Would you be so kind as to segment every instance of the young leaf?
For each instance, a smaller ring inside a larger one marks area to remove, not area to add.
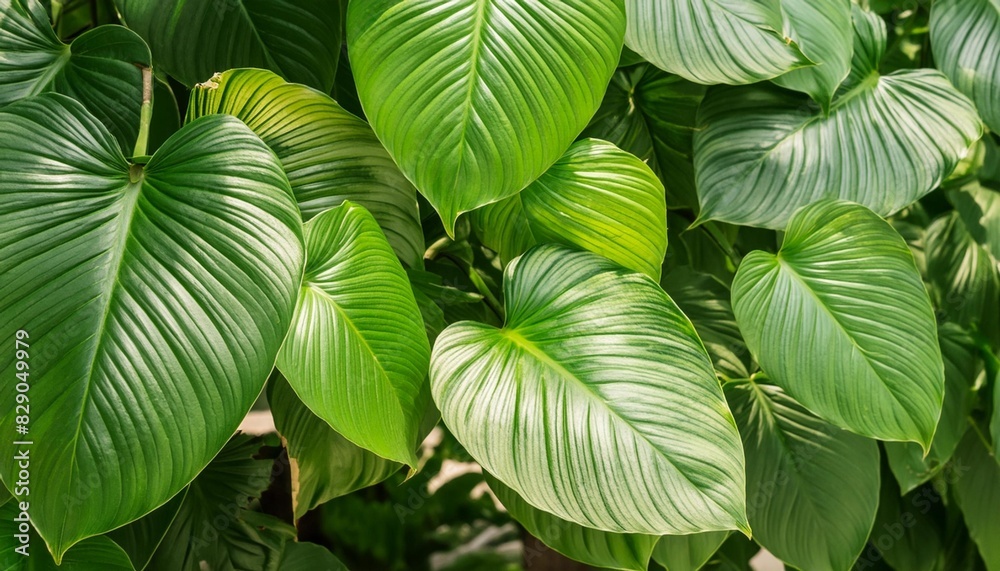
[[[789,33],[807,57],[817,65],[794,70],[775,78],[774,83],[787,88],[806,93],[826,111],[838,87],[850,72],[853,52],[852,0],[782,0],[781,5],[787,16]]]
[[[163,0],[115,0],[115,4],[125,24],[145,39],[162,69],[189,87],[209,79],[217,72],[238,67],[264,68],[276,72],[289,81],[301,83],[328,93],[332,88],[340,52],[342,32],[342,15],[341,0]]]
[[[0,302],[0,334],[9,340],[22,328],[30,345],[31,438],[49,444],[32,449],[32,520],[58,560],[77,540],[116,528],[153,510],[189,483],[231,436],[261,391],[291,319],[303,265],[300,219],[287,181],[274,154],[244,125],[231,117],[207,117],[191,123],[168,140],[145,166],[127,164],[111,134],[77,102],[59,94],[44,94],[0,110],[0,171],[5,173],[0,182],[0,281],[6,284]],[[4,440],[1,476],[9,485],[16,476],[15,446]],[[0,356],[0,371],[12,380],[17,370],[14,351]],[[1,429],[14,435],[15,410],[10,406],[0,420]],[[15,383],[2,383],[0,397],[14,403]]]
[[[305,86],[287,83],[272,72],[262,70],[238,69],[225,72],[193,89],[187,115],[189,121],[201,116],[218,113],[231,114],[246,123],[275,153],[281,161],[305,220],[348,200],[364,206],[379,223],[398,256],[411,267],[421,267],[424,247],[415,190],[401,173],[366,123],[345,110],[328,96]]]
[[[944,364],[945,394],[941,416],[929,454],[925,456],[920,446],[913,443],[885,442],[884,447],[889,464],[903,494],[909,493],[939,472],[950,458],[968,427],[967,417],[974,403],[972,388],[981,365],[977,357],[978,349],[969,334],[960,327],[952,323],[945,323],[939,326],[938,335]]]
[[[812,412],[835,425],[872,438],[917,442],[927,449],[935,431],[944,395],[943,367],[932,308],[912,256],[902,238],[890,226],[871,211],[856,204],[825,200],[802,209],[792,218],[778,255],[756,251],[745,257],[733,282],[733,306],[737,321],[752,352],[771,379]]]
[[[513,518],[522,524],[527,531],[549,547],[570,558],[598,568],[639,571],[647,571],[652,551],[659,537],[649,535],[613,533],[584,527],[535,508],[526,502],[515,492],[486,472],[485,478],[491,489]]]
[[[664,72],[649,64],[642,64],[620,69],[614,74],[600,107],[581,136],[606,140],[646,162],[665,185],[668,208],[697,207],[692,158],[693,135],[697,110],[706,92],[706,87]]]
[[[720,531],[722,532],[708,532],[696,534],[661,537],[653,552],[653,559],[668,571],[697,571],[704,566],[726,540],[730,532]]]
[[[313,508],[332,499],[381,482],[400,469],[400,464],[383,458],[354,444],[333,430],[327,422],[314,414],[306,407],[281,375],[276,372],[269,381],[268,400],[276,427],[283,440],[292,466],[291,491],[293,515],[297,519]]]
[[[352,65],[360,98],[371,125],[401,169],[439,213],[450,236],[458,215],[517,193],[546,170],[566,151],[597,109],[620,54],[626,19],[621,0],[567,0],[556,3],[494,0],[354,0],[348,5],[347,30]]]
[[[623,266],[658,280],[667,245],[666,209],[663,186],[648,166],[634,156],[604,141],[587,139],[575,143],[559,161],[517,195],[477,210],[474,218],[483,232],[483,243],[500,253],[505,260],[513,259],[537,243],[560,243],[600,254]]]
[[[943,71],[960,90],[974,100],[985,122],[995,131],[1000,130],[1000,32],[1000,4],[995,0],[936,0],[931,8],[930,36],[936,66]]]
[[[813,571],[848,571],[864,547],[875,518],[879,494],[879,451],[875,442],[840,429],[815,417],[777,387],[746,380],[726,383],[725,393],[738,424],[746,452],[747,474],[748,514],[755,540],[783,561],[798,568]]]
[[[746,84],[772,78],[797,68],[810,65],[810,61],[783,33],[783,19],[779,2],[771,0],[625,0],[628,19],[626,42],[630,48],[661,69],[703,84]]]
[[[101,26],[80,35],[69,45],[63,44],[54,33],[46,10],[38,0],[0,0],[0,107],[43,92],[54,91],[74,98],[84,105],[117,139],[122,148],[130,151],[135,143],[138,132],[143,87],[140,66],[149,67],[151,62],[149,49],[136,33],[120,26]]]
[[[979,551],[988,571],[1000,571],[1000,518],[996,518],[1000,510],[1000,464],[995,456],[988,451],[974,430],[969,430],[955,454],[953,462],[955,496],[961,509],[970,535],[978,546]]]
[[[447,427],[483,467],[532,505],[577,524],[605,531],[662,535],[740,528],[746,532],[742,447],[708,357],[690,322],[654,281],[593,254],[545,244],[530,250],[507,267],[503,284],[508,317],[503,329],[467,321],[450,326],[437,339],[431,365],[431,387]]]
[[[939,71],[921,69],[900,71],[884,76],[873,70],[835,100],[827,117],[794,93],[763,86],[712,89],[699,111],[699,128],[695,135],[695,171],[701,210],[700,218],[782,230],[796,209],[826,197],[855,201],[884,216],[898,211],[934,189],[954,169],[983,131],[972,102],[954,88]]]
[[[277,366],[306,406],[348,440],[389,460],[416,467],[415,443],[429,393],[425,382],[430,352],[422,318],[405,273],[371,214],[349,201],[312,218],[304,227],[307,261],[304,280],[291,328],[278,356]]]

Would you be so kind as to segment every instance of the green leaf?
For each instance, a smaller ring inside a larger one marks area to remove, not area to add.
[[[691,319],[717,370],[730,378],[746,378],[750,374],[752,359],[738,328],[730,301],[731,294],[729,288],[714,276],[696,271],[689,267],[682,266],[666,274],[661,281],[662,288],[668,293],[685,315]]]
[[[870,545],[854,569],[870,568],[872,563],[883,558],[895,569],[909,571],[929,571],[952,568],[939,566],[944,551],[934,514],[929,514],[929,499],[921,497],[921,492],[904,496],[890,478],[883,482],[875,524],[869,541]]]
[[[978,358],[978,350],[972,337],[960,327],[952,323],[944,323],[939,326],[938,333],[944,366],[945,394],[941,417],[928,455],[924,455],[918,444],[887,442],[884,446],[889,464],[903,494],[909,493],[939,472],[951,457],[963,435],[968,428],[967,418],[975,402],[972,386],[981,367]]]
[[[400,464],[386,459],[357,446],[333,430],[328,423],[311,412],[303,403],[280,374],[276,372],[270,380],[268,398],[276,427],[284,442],[292,466],[291,489],[293,515],[297,519],[313,508],[330,500],[381,482],[400,469]]]
[[[143,0],[115,0],[115,4],[125,24],[145,39],[162,69],[189,87],[209,79],[216,72],[239,67],[251,67],[269,69],[289,81],[305,84],[327,93],[332,89],[340,52],[343,20],[340,0],[161,0],[154,2]]]
[[[703,567],[729,536],[729,532],[722,531],[678,536],[662,536],[653,551],[653,559],[668,571],[697,571]]]
[[[24,517],[17,502],[10,502],[0,507],[0,569],[7,571],[135,571],[124,551],[110,539],[104,536],[91,537],[82,541],[66,552],[61,565],[57,565],[30,523],[17,520]],[[22,539],[27,542],[26,548]]]
[[[294,319],[276,364],[306,406],[348,440],[389,460],[416,466],[414,446],[429,393],[425,382],[430,350],[422,319],[406,275],[373,217],[363,208],[348,201],[311,219],[303,228],[308,262]]]
[[[653,281],[592,253],[545,245],[534,248],[507,266],[504,280],[507,320],[502,329],[474,322],[455,323],[438,337],[431,363],[431,389],[447,427],[484,468],[533,506],[585,527],[621,533],[678,534],[739,528],[746,531],[742,451],[733,420],[726,406],[708,356],[691,323]]]
[[[867,209],[856,204],[825,200],[802,209],[792,218],[778,255],[755,250],[744,258],[732,285],[734,313],[751,351],[771,379],[805,407],[827,421],[862,435],[883,440],[919,442],[926,451],[934,435],[944,396],[943,367],[933,312],[912,255],[903,240],[887,223]]]
[[[150,569],[159,570],[196,571],[200,569],[270,569],[279,559],[283,546],[276,546],[266,540],[267,529],[255,529],[246,522],[258,523],[253,517],[265,515],[246,511],[252,500],[258,498],[272,481],[272,460],[256,457],[262,445],[262,439],[237,433],[219,454],[191,484],[174,520],[150,563]],[[256,534],[261,541],[244,545],[246,536]],[[260,520],[261,528],[266,528],[276,522]]]
[[[991,340],[994,346],[1000,346],[1000,273],[997,262],[984,246],[978,243],[967,228],[959,212],[951,211],[934,221],[928,228],[925,238],[925,246],[928,274],[935,304],[947,318],[964,326],[974,326]]]
[[[666,189],[668,208],[697,207],[697,196],[694,183],[693,150],[693,136],[697,111],[707,87],[664,72],[647,63],[626,68],[619,68],[612,78],[601,105],[582,135],[609,141],[646,162],[662,181]]]
[[[415,190],[398,169],[366,123],[345,110],[328,96],[305,86],[287,83],[273,73],[262,70],[240,69],[225,72],[194,88],[188,110],[188,120],[214,113],[230,114],[245,122],[276,154],[282,163],[305,220],[348,200],[364,206],[378,221],[398,256],[411,267],[421,267],[424,247]]]
[[[724,390],[740,430],[746,452],[748,513],[755,540],[783,561],[798,568],[813,571],[848,571],[864,547],[875,519],[879,495],[879,450],[875,442],[840,429],[817,418],[775,386],[747,380],[727,383]]]
[[[663,186],[648,166],[634,156],[605,141],[586,139],[577,142],[544,174],[515,196],[479,209],[474,214],[476,223],[482,230],[483,243],[498,252],[506,262],[538,243],[557,243],[592,251],[628,268],[658,280],[667,246],[666,209]]]
[[[969,430],[960,445],[953,460],[954,480],[954,492],[970,534],[977,546],[988,571],[1000,571],[1000,518],[996,518],[1000,510],[1000,462],[986,448],[974,430]]]
[[[964,185],[960,190],[949,192],[949,198],[962,220],[966,229],[975,241],[982,246],[993,256],[994,260],[1000,260],[1000,192],[977,183]]]
[[[226,442],[259,395],[291,319],[303,265],[300,219],[285,176],[271,151],[237,119],[218,116],[194,121],[169,139],[144,167],[127,164],[112,136],[79,103],[59,94],[44,94],[0,110],[0,172],[0,281],[5,284],[0,300],[0,335],[11,340],[19,328],[29,333],[31,420],[30,437],[43,444],[32,449],[32,519],[57,559],[78,540],[121,526],[153,510],[186,486]],[[0,475],[7,484],[14,479],[13,444],[3,442]],[[15,379],[15,354],[0,355],[0,373]],[[14,434],[14,408],[4,408],[0,429]],[[0,397],[14,403],[15,383],[2,383]]]
[[[439,213],[450,236],[459,214],[515,194],[539,176],[563,154],[596,111],[619,58],[626,20],[621,0],[566,0],[554,4],[505,0],[354,0],[348,5],[347,30],[352,66],[360,99],[372,127],[402,170]]]
[[[651,554],[659,537],[649,535],[613,533],[584,527],[535,508],[523,500],[518,494],[489,474],[483,473],[491,489],[513,518],[522,524],[527,531],[552,549],[570,558],[598,568],[639,571],[647,571]]]
[[[699,111],[699,129],[695,134],[695,170],[701,207],[700,220],[718,220],[736,224],[782,229],[798,208],[827,197],[855,201],[884,216],[895,213],[937,187],[952,171],[983,132],[973,104],[934,69],[902,70],[883,76],[872,70],[834,101],[827,116],[796,94],[766,86],[711,89]]]
[[[793,70],[772,80],[778,85],[806,93],[826,111],[838,87],[850,72],[854,46],[854,36],[852,32],[852,5],[850,0],[783,0],[780,5],[787,16],[788,34],[798,45],[806,56],[818,65]]]
[[[63,44],[54,33],[45,9],[38,0],[0,0],[0,92],[0,107],[43,92],[55,91],[78,100],[111,131],[123,149],[131,150],[137,138],[142,97],[142,80],[140,66],[149,67],[151,62],[149,49],[135,33],[120,26],[101,26],[80,35],[69,45]]]
[[[626,45],[661,69],[703,84],[746,84],[772,78],[812,63],[783,32],[783,16],[778,0],[625,0],[628,17]]]
[[[289,541],[285,546],[280,565],[278,566],[279,571],[348,571],[347,567],[330,552],[325,548],[314,543]]]
[[[123,549],[137,570],[145,569],[148,565],[178,513],[187,493],[186,489],[173,497],[166,503],[147,515],[127,525],[111,531],[106,535]]]
[[[931,8],[930,35],[936,66],[949,77],[956,87],[975,101],[984,120],[993,130],[1000,131],[1000,58],[997,54],[1000,49],[1000,4],[995,0],[936,0]]]

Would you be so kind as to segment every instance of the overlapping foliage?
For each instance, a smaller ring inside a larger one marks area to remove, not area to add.
[[[1000,128],[1000,0],[331,0],[283,1],[0,0],[0,337],[8,349],[0,353],[0,564],[6,569],[339,569],[348,567],[323,546],[299,541],[294,522],[338,498],[428,465],[420,442],[443,429],[480,466],[491,493],[526,530],[551,549],[594,567],[635,570],[743,569],[761,546],[795,569],[1000,570]],[[260,395],[265,395],[280,441],[233,434]],[[20,555],[16,517],[30,515],[31,558]],[[30,445],[30,493],[16,455]]]

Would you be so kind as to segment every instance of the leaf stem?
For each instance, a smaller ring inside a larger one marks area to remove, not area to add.
[[[152,70],[147,66],[140,67],[142,74],[143,88],[139,130],[133,153],[133,157],[141,157],[146,155],[148,142],[150,125],[152,116],[152,97],[153,87]]]
[[[473,266],[448,253],[442,253],[441,256],[450,261],[463,271],[465,271],[470,280],[482,296],[484,302],[499,319],[503,322],[505,321],[505,313],[502,305]]]

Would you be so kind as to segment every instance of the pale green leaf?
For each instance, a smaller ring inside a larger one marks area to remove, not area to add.
[[[277,366],[305,405],[349,441],[390,460],[416,466],[414,445],[429,394],[426,379],[430,351],[424,325],[405,272],[371,214],[356,204],[346,202],[307,221],[304,231],[307,260],[304,280],[292,325],[277,359]]]
[[[746,451],[748,514],[755,540],[781,560],[800,569],[815,571],[848,571],[864,547],[875,519],[879,495],[879,452],[876,442],[838,428],[814,416],[777,387],[748,380],[726,383],[725,393],[737,421]]]
[[[745,84],[772,78],[811,63],[785,34],[780,2],[776,0],[625,0],[628,19],[626,42],[630,48],[661,69],[703,84]]]
[[[697,207],[697,195],[695,191],[692,142],[697,110],[706,92],[706,87],[664,72],[649,64],[642,64],[620,69],[613,76],[601,105],[582,135],[609,141],[646,162],[665,185],[668,208]]]
[[[305,84],[325,92],[332,88],[340,52],[342,32],[342,0],[156,0],[115,0],[115,4],[125,24],[145,39],[162,69],[189,87],[209,79],[217,72],[239,67],[268,68],[289,81]]]
[[[818,65],[793,70],[773,80],[778,85],[806,93],[824,109],[828,108],[835,92],[850,72],[853,53],[852,8],[851,0],[783,0],[781,6],[787,17],[787,34],[795,41],[806,56]]]
[[[981,245],[992,255],[994,260],[1000,260],[1000,192],[979,183],[972,183],[964,186],[958,191],[949,192],[949,198],[962,220],[966,229],[974,240]]]
[[[515,194],[539,176],[563,154],[596,111],[619,58],[626,20],[621,0],[568,0],[557,2],[524,2],[516,0],[354,0],[348,5],[347,30],[352,65],[360,99],[372,127],[402,170],[439,213],[450,235],[459,214]]]
[[[984,120],[994,130],[1000,130],[1000,2],[996,0],[936,0],[932,5],[930,25],[930,37],[936,66],[943,71],[960,90],[974,100]]]
[[[648,166],[634,156],[604,141],[585,139],[574,144],[564,156],[525,189],[513,197],[476,210],[475,221],[483,230],[483,242],[509,260],[521,254],[529,247],[538,243],[557,243],[590,251],[602,255],[623,266],[658,279],[667,245],[666,209],[663,186]]]
[[[379,223],[398,256],[411,267],[421,267],[424,247],[415,190],[398,169],[366,123],[345,110],[328,96],[305,86],[287,83],[275,74],[262,70],[241,69],[224,72],[193,90],[187,114],[189,121],[200,116],[217,113],[231,114],[244,122],[279,156],[305,220],[348,200],[364,206]]]
[[[988,451],[974,430],[969,430],[956,452],[952,464],[954,475],[954,492],[970,535],[976,544],[988,571],[1000,571],[1000,520],[997,516],[1000,511],[1000,461]]]
[[[120,26],[101,26],[80,35],[69,45],[63,44],[54,33],[45,9],[38,0],[0,0],[0,107],[27,97],[50,91],[58,92],[78,100],[112,132],[123,149],[131,150],[137,138],[142,97],[142,80],[140,66],[149,67],[151,62],[149,49],[136,34]]]
[[[697,571],[702,568],[726,540],[730,532],[721,531],[677,536],[662,536],[656,546],[653,553],[653,559],[668,571]]]
[[[701,209],[700,218],[782,230],[798,208],[827,197],[855,201],[882,215],[893,214],[933,190],[955,168],[981,134],[982,126],[972,103],[935,70],[901,70],[885,76],[871,70],[833,102],[828,116],[798,95],[771,87],[720,88],[710,91],[699,111],[699,128],[695,135],[695,171]]]
[[[889,464],[903,494],[908,493],[937,474],[947,463],[968,427],[967,418],[974,403],[972,388],[981,367],[978,357],[978,349],[970,335],[960,327],[952,323],[943,323],[938,330],[939,340],[944,364],[945,394],[941,416],[929,454],[925,456],[920,446],[912,443],[886,442],[884,447]]]
[[[291,319],[303,265],[300,218],[286,179],[274,154],[242,123],[228,116],[207,117],[193,122],[170,138],[144,167],[127,163],[110,133],[78,103],[59,94],[46,94],[0,109],[0,198],[0,280],[5,284],[0,299],[0,334],[10,340],[19,328],[29,333],[32,414],[30,432],[33,439],[47,444],[32,451],[32,520],[57,557],[80,539],[113,529],[147,514],[181,490],[225,444],[260,393]],[[10,439],[1,444],[0,476],[9,484],[16,474]],[[0,356],[0,373],[15,379],[14,352]],[[14,434],[14,408],[5,408],[0,423],[3,431]],[[0,398],[14,403],[14,383],[1,384]]]
[[[491,489],[513,518],[522,524],[527,531],[549,547],[569,558],[603,569],[646,571],[649,565],[650,555],[659,538],[649,535],[613,533],[589,528],[564,520],[530,505],[508,487],[487,473],[485,478]]]
[[[507,321],[502,329],[474,322],[455,323],[437,338],[431,366],[431,389],[448,428],[482,466],[530,504],[576,524],[606,531],[662,535],[746,528],[742,451],[735,425],[722,396],[708,356],[691,323],[655,282],[592,253],[545,245],[534,248],[507,266],[504,281]]]
[[[778,255],[755,250],[745,257],[733,282],[733,309],[747,344],[767,375],[800,403],[825,420],[862,435],[883,440],[916,442],[928,449],[935,431],[944,398],[943,366],[933,311],[913,258],[902,238],[884,221],[864,207],[849,202],[821,201],[799,211],[791,220]]]

